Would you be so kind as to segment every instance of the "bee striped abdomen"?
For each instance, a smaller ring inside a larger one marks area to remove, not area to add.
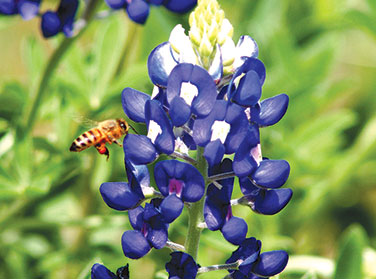
[[[79,136],[76,140],[74,140],[70,148],[70,151],[77,152],[79,152],[94,145],[95,145],[101,141],[103,136],[102,132],[97,128],[93,128]]]

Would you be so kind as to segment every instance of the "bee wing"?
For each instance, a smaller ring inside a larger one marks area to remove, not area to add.
[[[97,127],[99,123],[98,121],[93,120],[81,115],[71,115],[72,119],[77,123],[86,128],[90,128]]]

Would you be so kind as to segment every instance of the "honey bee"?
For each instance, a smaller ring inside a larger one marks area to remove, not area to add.
[[[79,136],[78,138],[74,140],[70,147],[70,151],[75,152],[79,152],[84,150],[92,146],[94,146],[100,154],[106,155],[108,160],[109,156],[109,152],[106,146],[106,142],[110,144],[114,143],[120,146],[123,145],[117,141],[122,136],[127,134],[130,126],[124,119],[110,119],[98,123],[97,127],[93,128]]]

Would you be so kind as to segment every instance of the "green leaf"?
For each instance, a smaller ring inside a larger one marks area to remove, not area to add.
[[[95,86],[91,93],[90,101],[93,108],[97,108],[100,106],[101,98],[105,95],[110,82],[115,73],[119,59],[120,59],[125,38],[124,30],[120,20],[118,17],[111,17],[109,21],[101,26],[98,30],[97,37],[95,42],[96,48],[96,54],[95,56],[96,62]]]
[[[1,90],[0,99],[0,104],[7,104],[0,106],[0,117],[9,120],[7,121],[12,121],[17,118],[21,117],[25,103],[28,101],[28,95],[22,85],[16,81],[12,81],[5,84]]]
[[[367,236],[364,230],[361,226],[356,224],[349,227],[343,234],[340,241],[340,245],[338,259],[337,259],[335,271],[333,279],[356,279],[363,278],[362,265],[362,255],[366,240]]]
[[[348,18],[354,23],[366,28],[376,35],[376,21],[374,16],[371,16],[363,12],[355,10],[351,10],[347,15]]]
[[[373,13],[376,13],[376,1],[374,0],[366,0],[370,8],[372,9]]]
[[[35,37],[29,37],[24,40],[23,45],[23,59],[26,63],[29,75],[30,81],[35,83],[39,80],[39,76],[43,71],[47,56],[46,53],[41,44],[41,41],[36,39]]]
[[[26,194],[29,196],[39,196],[45,194],[50,190],[51,184],[51,180],[49,176],[41,176],[37,177],[33,177],[30,185],[27,189],[26,187],[25,195]]]

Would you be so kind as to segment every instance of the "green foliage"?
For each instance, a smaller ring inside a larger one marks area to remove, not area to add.
[[[92,22],[80,37],[68,45],[48,83],[30,131],[25,128],[44,71],[54,52],[64,41],[62,36],[49,40],[42,40],[35,20],[24,22],[18,18],[0,17],[0,59],[4,66],[0,68],[0,278],[87,278],[93,262],[102,262],[113,270],[129,261],[132,278],[166,278],[160,271],[169,259],[169,250],[151,251],[149,257],[138,261],[128,260],[123,256],[120,245],[121,234],[128,228],[127,214],[109,209],[101,199],[98,189],[103,181],[125,181],[122,147],[110,146],[110,158],[108,162],[92,148],[79,153],[68,152],[71,142],[90,127],[75,122],[76,118],[88,118],[97,121],[124,116],[120,98],[121,90],[128,86],[151,94],[152,88],[146,68],[147,56],[156,45],[168,39],[170,30],[179,22],[187,27],[187,16],[177,16],[158,8],[153,8],[145,27],[136,26],[128,20],[122,11],[113,13],[110,17]],[[260,58],[266,65],[267,73],[262,99],[281,93],[290,95],[289,110],[278,125],[262,130],[262,150],[265,157],[288,160],[293,170],[286,185],[294,190],[293,200],[280,214],[268,217],[255,215],[245,208],[234,208],[235,214],[248,220],[250,234],[263,241],[263,250],[286,249],[291,256],[286,272],[279,278],[376,278],[372,271],[361,267],[367,233],[371,248],[376,242],[375,180],[376,154],[376,79],[376,45],[376,5],[374,0],[363,0],[356,6],[350,1],[239,0],[235,1],[219,1],[235,29],[234,41],[242,34],[250,34],[259,44]],[[198,261],[203,266],[224,262],[235,247],[223,241],[220,234],[203,232]],[[188,218],[184,215],[170,227],[170,239],[183,244]],[[311,272],[308,262],[322,264],[321,272]],[[220,278],[227,274],[220,270],[216,275]],[[337,237],[350,225],[339,241]],[[132,123],[140,131],[146,128]],[[301,269],[292,268],[297,261]],[[339,258],[334,266],[335,254]]]
[[[338,259],[336,265],[334,276],[333,279],[350,279],[363,278],[362,265],[362,259],[363,251],[365,246],[366,236],[363,228],[357,225],[353,225],[345,232],[340,241],[340,247]]]

